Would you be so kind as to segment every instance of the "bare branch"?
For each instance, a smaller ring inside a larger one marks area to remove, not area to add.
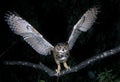
[[[96,61],[104,58],[109,56],[114,55],[119,52],[120,52],[120,46],[115,48],[114,48],[110,50],[104,52],[100,54],[94,56],[84,61],[77,65],[72,67],[71,70],[67,70],[69,71],[65,70],[61,71],[62,72],[58,75],[60,76],[74,72],[76,72],[83,68],[84,68],[90,64]],[[38,64],[28,62],[18,61],[4,61],[4,64],[7,65],[19,65],[31,67],[45,71],[49,76],[57,76],[56,72],[49,68],[43,64],[42,63]]]
[[[114,55],[119,52],[120,52],[120,46],[115,48],[114,48],[110,50],[104,52],[100,54],[94,56],[84,61],[77,65],[72,67],[71,70],[66,71],[66,70],[61,71],[60,76],[63,75],[73,72],[76,72],[81,69],[84,68],[90,64],[98,60],[102,59],[106,57],[108,57],[112,55]]]
[[[45,71],[47,73],[48,73],[49,76],[54,76],[55,73],[56,72],[50,69],[46,66],[40,62],[39,64],[31,63],[32,62],[20,61],[4,61],[3,63],[6,65],[20,65],[24,66],[33,67],[33,68]]]

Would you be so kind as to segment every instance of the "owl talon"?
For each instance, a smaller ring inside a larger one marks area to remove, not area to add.
[[[60,70],[56,69],[57,76],[58,75],[60,74]]]
[[[72,69],[68,66],[66,69],[67,71]]]
[[[66,61],[65,63],[63,63],[64,66],[67,71],[72,69],[67,65]]]
[[[61,74],[60,73],[61,67],[59,63],[58,66],[56,70],[57,75]]]

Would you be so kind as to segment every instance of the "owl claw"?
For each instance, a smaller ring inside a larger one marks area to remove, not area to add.
[[[58,66],[56,70],[57,75],[61,74],[60,73],[61,67],[59,63]]]
[[[56,69],[57,76],[58,75],[60,74],[60,70]]]
[[[66,61],[64,64],[64,66],[67,71],[72,69],[67,65]]]
[[[68,66],[66,68],[67,71],[72,69]]]

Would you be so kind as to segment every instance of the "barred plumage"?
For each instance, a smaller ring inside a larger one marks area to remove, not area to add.
[[[16,15],[12,13],[8,14],[4,17],[7,19],[5,19],[7,22],[11,30],[16,34],[22,36],[27,43],[31,45],[32,48],[40,54],[43,55],[47,55],[52,51],[54,47],[47,41],[46,41],[40,33],[30,25],[27,21],[23,19],[19,16]]]
[[[74,44],[78,37],[82,32],[85,32],[91,28],[97,17],[96,18],[98,11],[99,10],[95,7],[93,8],[92,8],[85,12],[79,21],[74,25],[73,30],[69,38],[68,42],[69,46],[69,50],[71,50],[74,45]]]

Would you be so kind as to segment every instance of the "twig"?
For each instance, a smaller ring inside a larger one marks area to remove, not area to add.
[[[104,58],[115,54],[119,52],[120,52],[120,46],[115,48],[114,48],[110,50],[106,51],[102,53],[92,57],[84,61],[77,65],[72,67],[71,70],[67,70],[69,71],[65,70],[61,71],[62,72],[58,75],[60,76],[74,72],[76,72],[83,68],[84,68],[90,64],[96,61]],[[28,62],[18,61],[4,61],[4,64],[7,65],[21,65],[31,67],[45,71],[49,76],[57,76],[56,72],[49,68],[45,65],[41,63],[39,64],[32,63]]]

